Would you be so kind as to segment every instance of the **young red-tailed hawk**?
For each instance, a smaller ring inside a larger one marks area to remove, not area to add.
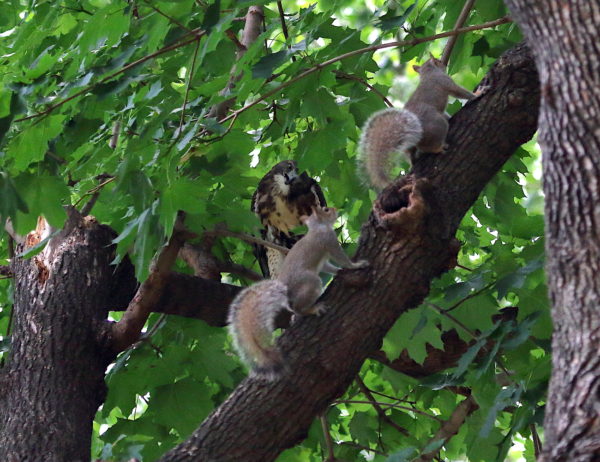
[[[296,235],[290,230],[301,225],[300,217],[304,215],[310,215],[314,206],[326,207],[326,202],[319,184],[305,172],[298,173],[296,161],[286,160],[277,164],[261,179],[256,190],[253,195],[251,209],[257,215],[264,227],[261,233],[263,239],[290,249],[300,239],[301,235]],[[276,277],[284,257],[282,253],[276,250],[257,245],[255,248],[258,261],[264,276],[274,278]]]

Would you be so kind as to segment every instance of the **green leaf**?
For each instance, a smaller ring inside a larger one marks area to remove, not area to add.
[[[383,31],[387,31],[393,29],[397,29],[403,26],[411,12],[413,11],[416,6],[418,2],[414,2],[409,6],[406,9],[401,15],[395,17],[395,11],[391,10],[385,15],[380,17],[378,22],[374,25]]]
[[[386,459],[386,462],[407,462],[413,459],[418,454],[418,450],[414,447],[408,447],[394,453]]]
[[[157,416],[159,421],[177,430],[181,436],[185,436],[191,433],[213,408],[210,389],[203,383],[188,378],[179,381],[171,385],[165,385],[157,388],[155,393],[152,394],[150,404],[152,408],[152,412]]]
[[[269,54],[261,58],[252,68],[252,77],[256,79],[261,78],[265,79],[270,77],[275,69],[285,62],[289,55],[289,50],[281,50],[281,51],[274,53]]]
[[[40,122],[35,122],[17,135],[7,147],[7,155],[14,159],[13,169],[18,172],[25,170],[31,163],[39,161],[43,159],[48,148],[48,143],[61,132],[65,115],[51,115],[44,118]]]

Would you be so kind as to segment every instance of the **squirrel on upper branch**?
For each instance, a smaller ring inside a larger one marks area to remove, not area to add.
[[[376,189],[384,189],[391,181],[389,175],[392,154],[399,152],[403,154],[414,152],[415,147],[421,152],[440,153],[445,149],[445,139],[449,128],[448,117],[445,112],[449,95],[462,99],[475,99],[480,93],[473,93],[456,84],[446,72],[446,66],[439,60],[432,57],[421,66],[413,66],[420,78],[418,86],[405,105],[403,110],[392,108],[381,110],[371,115],[364,125],[359,143],[360,161],[368,176],[370,182]]]
[[[366,267],[369,263],[365,261],[352,262],[344,252],[333,229],[333,225],[338,216],[336,208],[326,207],[314,207],[311,216],[302,216],[301,221],[308,226],[308,231],[292,248],[285,258],[277,279],[259,282],[241,291],[231,304],[229,314],[229,328],[234,340],[234,345],[241,357],[251,368],[252,373],[271,379],[275,379],[284,368],[284,361],[281,353],[272,346],[272,333],[274,329],[274,319],[279,311],[285,309],[300,315],[319,314],[320,308],[315,307],[315,303],[324,288],[318,273],[322,271],[333,273],[340,269],[328,263],[329,258],[343,268],[356,269]]]

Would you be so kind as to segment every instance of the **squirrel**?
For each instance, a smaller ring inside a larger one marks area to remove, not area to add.
[[[367,174],[371,184],[378,189],[384,189],[391,181],[389,174],[392,154],[399,152],[404,154],[414,152],[415,148],[422,152],[439,153],[445,150],[445,139],[449,128],[448,117],[445,112],[449,95],[462,99],[474,99],[482,93],[473,93],[456,84],[446,72],[446,65],[439,60],[432,57],[421,66],[412,66],[419,74],[419,84],[405,105],[403,110],[392,108],[380,110],[371,115],[364,125],[359,143],[360,161]]]
[[[336,208],[326,207],[313,207],[311,215],[301,217],[301,221],[308,227],[308,231],[292,248],[285,258],[277,279],[261,281],[241,291],[231,304],[228,319],[230,332],[234,340],[234,346],[244,362],[250,366],[252,375],[264,377],[270,380],[277,378],[284,369],[284,359],[279,351],[272,346],[272,335],[275,316],[282,310],[287,310],[300,315],[320,314],[321,309],[314,306],[323,289],[323,285],[319,276],[320,271],[335,273],[339,268],[329,264],[328,259],[332,260],[343,268],[355,269],[367,267],[368,262],[364,261],[352,262],[341,248],[333,229],[333,225],[338,216]]]

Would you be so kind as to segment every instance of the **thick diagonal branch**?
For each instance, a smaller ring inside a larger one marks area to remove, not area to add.
[[[329,308],[321,318],[305,317],[298,320],[279,338],[278,345],[287,359],[288,372],[280,381],[268,382],[253,378],[245,379],[222,405],[183,443],[163,456],[162,461],[202,460],[207,461],[272,461],[280,453],[305,438],[310,425],[331,401],[342,394],[355,377],[365,359],[379,348],[385,334],[403,312],[418,305],[428,292],[430,282],[454,262],[457,250],[453,237],[461,220],[487,183],[521,144],[531,138],[536,128],[539,103],[539,87],[536,70],[528,50],[518,46],[501,57],[484,81],[492,89],[481,98],[468,104],[452,118],[448,141],[450,148],[442,155],[421,157],[409,178],[401,180],[384,191],[378,202],[397,207],[387,207],[385,214],[373,215],[363,229],[356,258],[370,261],[370,267],[359,285],[356,280],[357,273],[341,271],[320,300]]]

